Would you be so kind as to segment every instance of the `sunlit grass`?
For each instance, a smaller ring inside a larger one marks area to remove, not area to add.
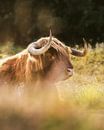
[[[0,88],[0,130],[103,130],[104,128],[104,122],[103,124],[104,118],[104,43],[100,43],[102,44],[96,44],[96,48],[89,48],[89,51],[86,57],[80,58],[76,57],[72,57],[72,61],[74,66],[75,73],[74,73],[73,77],[69,78],[68,80],[57,83],[56,86],[57,90],[55,89],[55,85],[54,87],[49,89],[36,92],[34,91],[21,90],[20,94],[18,93],[18,89],[12,90],[6,88]],[[1,47],[0,50],[0,58],[5,57],[16,53],[22,49],[21,47],[17,48],[16,49],[13,45],[7,46],[6,47],[7,43],[6,45]],[[57,93],[58,90],[58,95]]]

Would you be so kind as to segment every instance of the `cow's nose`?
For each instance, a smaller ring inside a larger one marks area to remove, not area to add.
[[[70,76],[74,75],[73,74],[73,69],[69,68],[67,68],[68,74]]]

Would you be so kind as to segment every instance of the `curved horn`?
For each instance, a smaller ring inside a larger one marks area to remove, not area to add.
[[[86,55],[88,50],[87,43],[85,40],[86,39],[83,39],[84,43],[84,50],[83,51],[79,51],[75,49],[71,48],[71,53],[72,55],[82,57]]]
[[[52,33],[50,29],[50,34],[49,39],[47,44],[41,48],[37,49],[37,45],[36,44],[38,43],[34,42],[28,46],[28,52],[33,55],[40,55],[44,53],[50,48],[52,39]]]

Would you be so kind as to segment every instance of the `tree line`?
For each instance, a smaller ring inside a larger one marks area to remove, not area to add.
[[[51,28],[54,36],[67,43],[73,44],[77,42],[77,43],[81,43],[83,38],[84,38],[93,42],[93,43],[98,42],[100,42],[104,40],[104,22],[103,24],[104,18],[104,1],[92,0],[51,0],[53,1],[45,0],[8,0],[10,1],[4,0],[0,0],[0,42],[1,44],[6,41],[13,41],[16,45],[20,45],[24,46],[31,42],[32,41],[37,39],[43,36],[48,36],[49,32],[50,27]]]

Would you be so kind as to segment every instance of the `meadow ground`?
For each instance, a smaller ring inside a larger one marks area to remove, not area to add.
[[[58,99],[54,93],[54,86],[51,90],[49,89],[38,93],[32,92],[27,92],[19,97],[18,92],[10,91],[7,89],[0,89],[0,130],[104,130],[104,43],[100,43],[102,44],[96,44],[96,47],[92,49],[90,45],[89,46],[89,51],[86,57],[80,58],[76,57],[72,57],[72,61],[74,66],[75,72],[73,76],[74,77],[69,78],[68,80],[57,83],[56,85],[58,92]],[[14,54],[20,50],[22,49],[20,48],[15,49],[14,47],[9,44],[6,45],[1,47],[0,50],[0,56],[1,58],[6,56],[10,54]]]

